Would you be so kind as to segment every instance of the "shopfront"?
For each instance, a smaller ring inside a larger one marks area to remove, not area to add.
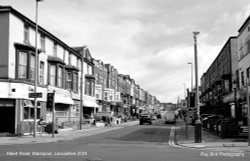
[[[0,99],[0,133],[10,133],[14,134],[15,132],[15,123],[16,119],[15,118],[16,114],[15,105],[15,99]]]

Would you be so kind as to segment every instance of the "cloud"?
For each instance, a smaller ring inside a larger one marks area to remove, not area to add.
[[[184,82],[188,88],[190,85],[190,66],[186,62],[194,62],[193,31],[200,31],[198,42],[199,78],[207,70],[229,37],[237,35],[237,31],[248,16],[250,12],[250,2],[247,0],[234,1],[222,0],[211,0],[207,1],[195,0],[130,0],[60,0],[60,2],[55,0],[47,0],[39,3],[39,24],[60,39],[71,46],[83,45],[84,44],[88,46],[94,58],[103,60],[106,63],[111,63],[122,74],[129,74],[136,82],[140,86],[163,102],[176,102],[178,97],[183,98],[184,92]],[[35,15],[35,1],[22,1],[10,0],[8,1],[0,0],[1,5],[11,5],[19,11],[34,21]]]

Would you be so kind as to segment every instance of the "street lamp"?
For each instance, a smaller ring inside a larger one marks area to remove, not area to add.
[[[195,104],[197,111],[197,120],[195,122],[195,142],[197,143],[201,143],[202,141],[202,130],[200,116],[199,98],[199,91],[198,74],[198,64],[197,47],[197,35],[200,33],[198,32],[193,32],[194,44],[194,49],[195,65],[195,83],[196,87],[195,85],[196,91],[196,102],[195,100],[196,104]]]
[[[88,48],[85,46],[84,46],[82,51],[82,55],[80,56],[82,56],[81,71],[80,89],[81,90],[80,95],[80,118],[79,125],[79,129],[82,130],[82,126],[83,114],[83,74],[84,70],[83,72],[84,60],[85,52]]]
[[[36,7],[35,22],[35,80],[34,93],[37,93],[37,86],[38,80],[37,82],[38,76],[38,50],[37,43],[38,27],[38,2],[43,1],[41,0],[36,0]],[[34,132],[33,136],[34,138],[36,137],[37,125],[36,121],[37,117],[37,99],[35,96],[34,101],[34,130],[33,128]]]
[[[249,97],[249,78],[247,78],[247,83],[246,81],[247,85],[247,99],[248,113],[248,145],[250,148],[250,104],[249,100],[250,102]]]
[[[193,89],[193,63],[191,62],[186,63],[190,65],[191,65],[191,93]]]
[[[239,116],[238,115],[238,112],[237,115],[236,114],[236,110],[238,110],[237,107],[237,92],[236,94],[237,90],[237,83],[235,79],[233,82],[234,98],[234,109],[232,114],[230,114],[237,118],[237,119],[239,118],[235,116]]]

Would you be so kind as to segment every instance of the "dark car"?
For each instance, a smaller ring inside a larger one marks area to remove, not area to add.
[[[139,123],[141,125],[145,123],[152,124],[152,120],[150,114],[144,114],[140,116]]]

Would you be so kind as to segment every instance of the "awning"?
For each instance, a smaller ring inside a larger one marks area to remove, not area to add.
[[[99,107],[97,103],[95,102],[97,101],[87,100],[83,100],[83,106],[88,107],[97,107],[95,108]]]
[[[69,104],[74,104],[74,101],[69,97],[67,97],[55,94],[55,103]]]

